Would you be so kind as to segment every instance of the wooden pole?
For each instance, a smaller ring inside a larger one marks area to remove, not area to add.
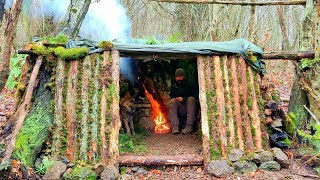
[[[62,129],[63,123],[62,125],[63,113],[63,88],[65,77],[65,61],[60,58],[58,58],[57,62],[56,73],[55,86],[55,97],[54,102],[55,100],[54,115],[54,129],[53,138],[52,149],[52,153],[54,157],[58,157],[60,152],[61,145],[61,141],[62,137],[61,136]]]
[[[148,155],[146,156],[120,156],[119,159],[119,164],[122,165],[134,166],[137,165],[149,166],[176,165],[182,166],[183,165],[201,165],[203,164],[203,160],[201,156],[193,155],[187,155],[167,156],[152,156]]]
[[[19,107],[16,112],[13,116],[12,118],[12,122],[16,122],[12,136],[10,141],[6,149],[3,160],[2,159],[2,164],[5,163],[9,162],[10,159],[13,151],[15,149],[15,145],[18,134],[28,113],[31,106],[31,101],[34,89],[36,85],[36,79],[38,75],[39,71],[41,65],[43,60],[43,56],[39,56],[37,59],[36,63],[31,74],[30,80],[28,86],[26,90],[26,94],[23,102]]]
[[[232,107],[231,99],[231,95],[229,77],[229,73],[230,61],[229,61],[227,56],[224,56],[222,62],[223,60],[224,72],[225,91],[226,97],[226,106],[228,122],[229,134],[229,146],[235,148],[235,137],[234,120],[234,115]]]
[[[255,87],[255,83],[257,83],[258,82],[254,82],[254,79],[252,69],[251,67],[248,67],[249,76],[250,80],[250,84],[252,95],[252,108],[251,110],[252,122],[253,120],[252,124],[255,131],[254,142],[255,140],[255,148],[256,146],[257,150],[261,150],[262,149],[262,145],[261,128],[261,120],[259,116],[259,109],[258,104],[257,95]]]
[[[231,5],[250,6],[270,6],[277,5],[275,6],[282,5],[304,5],[306,4],[306,0],[300,0],[282,1],[263,2],[252,2],[234,1],[228,1],[210,0],[151,0],[153,1],[160,2],[177,3],[181,3],[200,4],[220,4]]]
[[[231,69],[232,87],[233,99],[235,111],[235,115],[237,130],[237,136],[239,148],[243,151],[244,151],[243,133],[242,130],[242,121],[240,107],[240,101],[239,88],[237,72],[236,64],[236,60],[234,56],[232,56],[230,60],[231,60]]]
[[[226,125],[225,112],[225,103],[224,92],[223,77],[221,69],[220,62],[221,61],[219,56],[214,56],[213,59],[215,68],[214,68],[216,92],[217,99],[216,100],[217,106],[218,120],[217,118],[219,131],[220,137],[220,141],[221,153],[223,157],[227,157],[227,131],[225,125]]]
[[[210,161],[210,147],[209,134],[208,115],[207,103],[206,94],[206,89],[204,73],[204,68],[205,70],[204,63],[204,57],[199,55],[197,58],[198,75],[199,87],[199,97],[201,112],[201,119],[202,139],[203,158],[204,164],[206,168]]]
[[[77,116],[77,102],[78,94],[77,96],[78,82],[78,60],[74,60],[70,62],[70,68],[68,76],[67,94],[66,99],[66,111],[67,131],[68,129],[67,136],[67,141],[66,156],[70,162],[74,161],[76,157],[77,147],[77,139],[75,138],[77,126],[78,119]]]
[[[243,115],[243,119],[245,122],[246,141],[246,145],[248,152],[253,152],[253,145],[252,138],[251,125],[250,120],[248,114],[249,111],[248,106],[248,92],[246,69],[247,69],[246,66],[247,66],[245,60],[241,57],[239,58],[240,64],[239,74],[241,78],[241,86],[240,91],[241,89],[242,99],[243,101],[241,107],[242,105]]]
[[[114,86],[113,88],[109,87],[110,93],[112,100],[112,101],[110,109],[111,121],[110,137],[109,142],[110,144],[108,154],[110,159],[109,160],[108,164],[111,165],[117,166],[118,156],[119,158],[118,140],[119,132],[121,124],[120,118],[119,97],[119,93],[120,87],[119,83],[120,73],[120,68],[119,63],[120,65],[120,60],[119,51],[114,50],[112,51],[111,52],[112,64],[111,68],[112,76],[112,81],[110,85],[108,86]]]

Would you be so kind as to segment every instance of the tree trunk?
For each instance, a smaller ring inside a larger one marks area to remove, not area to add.
[[[315,15],[315,22],[316,20],[315,25],[315,58],[319,58],[320,56],[320,5],[319,1],[316,1],[315,10],[316,14]]]
[[[303,22],[302,27],[300,34],[301,39],[300,42],[300,51],[313,50],[314,48],[315,31],[314,20],[315,20],[314,15],[314,1],[312,0],[307,0],[306,4],[305,13],[305,17]]]
[[[16,32],[16,27],[21,10],[23,0],[15,0],[11,8],[8,18],[7,26],[5,30],[5,38],[4,45],[0,62],[0,91],[4,87],[8,78],[10,70],[10,65],[11,47],[12,47]]]
[[[278,15],[279,23],[281,28],[282,36],[282,50],[286,50],[286,52],[289,48],[289,42],[287,34],[287,30],[284,22],[283,11],[283,7],[280,5],[277,10],[278,11]]]
[[[134,166],[137,165],[152,166],[177,165],[181,165],[179,166],[186,165],[201,165],[203,164],[203,160],[202,156],[190,155],[179,155],[177,156],[120,156],[119,159],[119,164],[122,165]]]
[[[64,34],[69,36],[73,38],[76,37],[80,29],[82,23],[88,11],[89,7],[91,3],[91,0],[71,0],[68,9],[68,11],[64,20],[64,26],[60,27],[60,28]]]
[[[250,6],[254,6],[275,5],[305,5],[307,1],[303,0],[293,0],[285,2],[285,1],[264,2],[253,2],[235,1],[228,1],[210,0],[153,0],[151,1],[161,2],[180,3],[200,4],[220,4],[233,5]]]
[[[252,6],[251,9],[250,17],[249,26],[249,40],[253,42],[254,42],[254,38],[255,36],[254,34],[255,30],[254,32],[255,27],[255,23],[254,19],[255,21],[256,11],[256,6]],[[252,0],[252,2],[255,2],[255,0]]]

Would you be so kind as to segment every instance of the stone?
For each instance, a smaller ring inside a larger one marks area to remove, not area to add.
[[[58,162],[55,162],[53,166],[50,168],[48,170],[43,177],[44,180],[57,180],[62,179],[62,175],[64,174],[67,169],[67,165],[64,163],[60,161],[56,161]]]
[[[63,174],[63,179],[68,179],[66,180],[73,179],[97,179],[97,174],[88,166],[81,167],[77,166],[75,166],[71,171],[67,171],[67,172]]]
[[[254,154],[253,161],[254,163],[259,164],[264,163],[262,162],[272,161],[274,160],[273,153],[269,151],[262,151],[262,152]]]
[[[67,168],[71,168],[75,166],[75,164],[73,163],[68,163],[67,166]]]
[[[280,118],[278,118],[276,119],[271,122],[271,126],[274,128],[278,128],[283,126],[282,123],[282,119]]]
[[[106,166],[100,176],[101,179],[104,180],[113,180],[118,179],[120,175],[119,176],[119,172],[118,170],[115,166],[109,165],[107,166]]]
[[[36,170],[37,169],[38,169],[42,163],[42,159],[40,158],[36,158],[36,160],[34,164]]]
[[[139,168],[140,167],[135,167],[137,166],[133,167],[132,167],[131,171],[132,169],[132,172],[137,172]]]
[[[105,165],[103,164],[97,164],[94,166],[94,170],[97,175],[99,175],[104,171],[105,167]]]
[[[288,168],[290,164],[288,157],[280,148],[274,147],[273,149],[272,147],[273,154],[274,152],[275,160],[275,161],[279,163],[280,164],[282,168]]]
[[[229,166],[229,165],[226,160],[214,160],[210,162],[208,166],[208,173],[209,173],[217,177],[219,177],[226,176],[231,174],[235,171],[233,167]]]
[[[143,168],[139,168],[137,172],[137,174],[147,174],[148,172]]]
[[[255,163],[247,161],[238,161],[233,164],[234,166],[235,171],[243,173],[247,173],[256,171],[258,167],[257,166]]]
[[[275,161],[266,161],[268,162],[263,162],[259,167],[259,169],[269,171],[279,171],[281,169],[280,164]]]
[[[242,156],[243,156],[243,152],[239,149],[232,149],[230,152],[230,153],[228,157],[230,161],[234,162],[239,161]]]

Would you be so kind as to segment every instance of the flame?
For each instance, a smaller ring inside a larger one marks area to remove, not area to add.
[[[144,85],[143,85],[145,92],[146,95],[151,104],[152,111],[151,115],[151,119],[153,119],[155,123],[155,127],[154,132],[157,133],[167,133],[170,131],[170,127],[168,123],[168,121],[164,115],[164,114],[161,109],[159,102],[154,99],[152,95],[146,89]]]

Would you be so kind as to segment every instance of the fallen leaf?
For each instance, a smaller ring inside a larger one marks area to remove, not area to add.
[[[161,174],[161,172],[162,171],[158,170],[155,169],[151,171],[153,175],[154,174]]]

